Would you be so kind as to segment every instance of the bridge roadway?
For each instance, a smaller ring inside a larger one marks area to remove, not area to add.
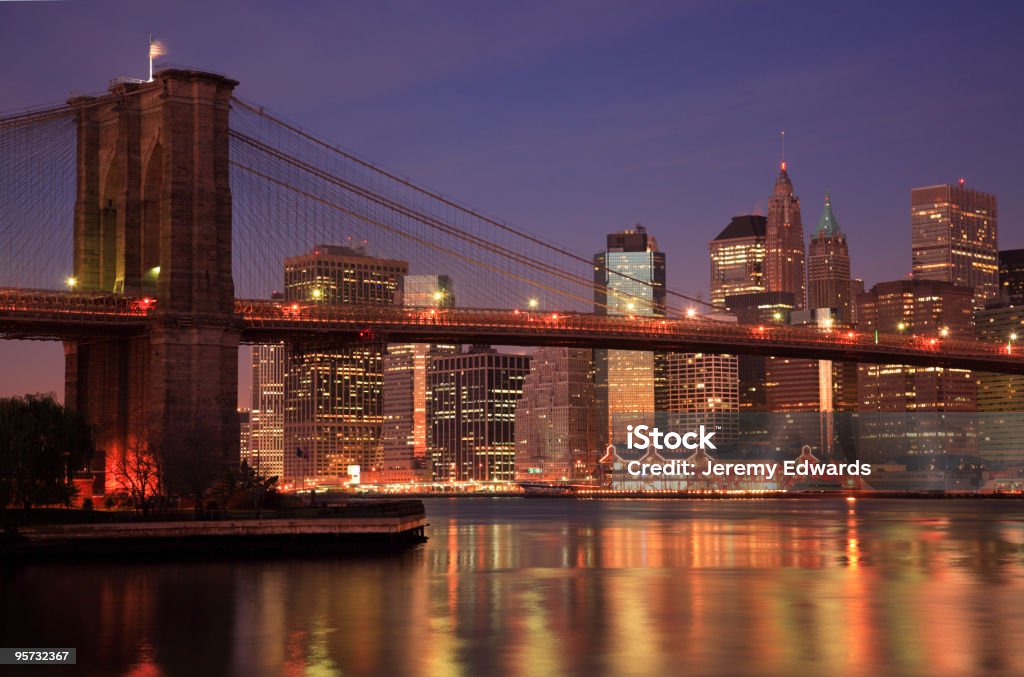
[[[921,335],[885,334],[842,329],[826,329],[772,325],[744,325],[698,318],[674,319],[517,310],[407,308],[392,306],[333,306],[258,300],[236,300],[234,317],[228,320],[238,328],[243,343],[285,341],[328,347],[356,342],[488,344],[756,354],[870,363],[949,367],[1024,375],[1024,347]],[[54,340],[143,333],[151,322],[217,321],[217,318],[180,318],[161,313],[154,299],[99,293],[0,289],[0,338]]]

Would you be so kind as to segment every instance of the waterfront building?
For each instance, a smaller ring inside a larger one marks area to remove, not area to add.
[[[430,360],[427,375],[429,438],[433,477],[437,481],[509,481],[514,479],[516,447],[515,412],[530,365],[530,356],[502,353],[487,346],[472,346],[466,352],[435,356]]]
[[[979,454],[987,460],[1018,464],[1024,461],[1024,375],[977,372],[977,409],[979,413]],[[1024,305],[1008,303],[993,304],[975,313],[975,335],[977,339],[998,344],[1011,353],[1020,351],[1024,346]]]
[[[645,227],[638,225],[633,228],[607,235],[605,250],[594,254],[595,295],[595,313],[603,315],[633,315],[664,316],[666,293],[665,253],[658,251],[656,240],[648,234]],[[594,350],[595,374],[595,427],[601,449],[611,442],[624,442],[626,422],[646,421],[655,411],[664,411],[666,391],[665,354],[646,351],[602,350]]]
[[[252,384],[251,388],[252,408],[250,424],[250,443],[246,456],[249,464],[259,475],[283,477],[284,471],[285,345],[281,343],[271,344],[257,344],[252,347]]]
[[[935,366],[919,367],[896,365],[859,364],[858,369],[858,397],[860,458],[865,461],[880,462],[907,454],[956,453],[977,453],[975,378],[970,371]],[[947,282],[913,278],[877,284],[858,298],[859,330],[911,335],[924,343],[934,345],[947,338],[973,338],[972,313],[974,294],[972,289]]]
[[[432,356],[456,353],[459,347],[453,345],[409,344],[391,344],[383,358],[382,425],[382,461],[380,471],[375,479],[383,483],[405,482],[428,480],[432,477],[428,444],[427,398],[427,369]],[[445,275],[407,275],[401,278],[399,289],[401,301],[406,307],[434,308],[454,307],[454,294],[450,278]]]
[[[551,481],[568,480],[584,480],[592,478],[598,457],[597,437],[593,425],[594,390],[592,350],[545,346],[532,354],[530,371],[523,384],[523,394],[516,407],[515,418],[516,453],[515,460],[515,476],[517,480]]]
[[[998,238],[997,201],[995,195],[967,188],[963,180],[956,185],[945,184],[911,189],[911,209],[913,277],[917,279],[943,281],[974,290],[974,308],[979,309],[998,295]]]
[[[765,256],[765,239],[767,218],[759,215],[734,216],[730,222],[709,245],[711,269],[711,302],[717,306],[724,306],[726,296],[761,292],[765,290],[764,270]]]
[[[380,442],[382,428],[383,346],[373,341],[347,347],[326,347],[314,344],[290,346],[285,355],[284,473],[286,478],[301,482],[305,478],[329,483],[350,477],[350,467],[359,466],[359,473],[379,471],[382,461]],[[394,304],[400,280],[408,271],[406,262],[370,256],[363,247],[320,245],[307,254],[285,259],[285,302],[307,305]]]

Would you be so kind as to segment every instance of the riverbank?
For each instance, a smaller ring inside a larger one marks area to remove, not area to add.
[[[5,561],[24,558],[153,556],[162,558],[199,558],[246,555],[270,556],[300,554],[388,553],[402,551],[425,542],[426,514],[421,500],[351,501],[345,505],[271,512],[258,516],[254,513],[213,513],[191,518],[186,514],[164,514],[145,518],[129,513],[53,510],[5,515],[3,535],[0,539],[0,555]]]

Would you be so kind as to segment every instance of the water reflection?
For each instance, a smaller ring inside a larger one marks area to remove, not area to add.
[[[5,646],[77,646],[80,673],[151,675],[206,674],[588,674],[823,674],[1022,674],[1024,663],[1018,646],[1024,636],[1024,523],[1018,502],[861,500],[689,501],[583,501],[531,499],[430,500],[431,541],[426,547],[396,559],[151,564],[52,564],[0,569],[0,632]]]

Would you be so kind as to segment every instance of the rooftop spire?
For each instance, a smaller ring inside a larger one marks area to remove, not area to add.
[[[824,210],[817,228],[817,234],[827,237],[834,237],[842,234],[837,220],[833,212],[830,197],[830,193],[826,190]]]
[[[781,156],[780,167],[781,171],[786,171],[785,150],[785,134],[784,130],[780,131],[781,141]]]

